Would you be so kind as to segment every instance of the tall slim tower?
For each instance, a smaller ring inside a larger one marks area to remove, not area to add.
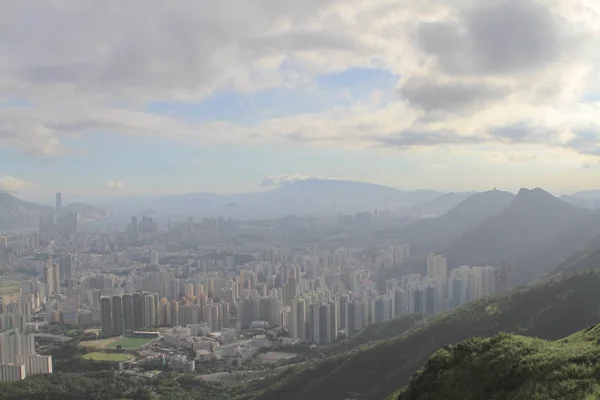
[[[45,266],[44,271],[44,282],[47,286],[47,288],[46,292],[47,298],[52,297],[50,296],[54,294],[54,280],[53,265],[51,261]]]
[[[111,297],[102,297],[100,301],[101,309],[101,321],[102,335],[105,337],[111,336],[113,333],[113,325],[111,305]]]
[[[60,268],[58,263],[52,263],[53,284],[54,295],[55,294],[60,294],[61,290]]]
[[[112,325],[113,335],[122,335],[124,332],[124,324],[123,311],[122,300],[121,296],[113,296],[111,300]]]
[[[57,193],[56,194],[56,213],[60,215],[62,212],[62,196],[60,192],[59,192]]]

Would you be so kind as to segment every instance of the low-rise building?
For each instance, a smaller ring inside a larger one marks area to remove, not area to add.
[[[181,372],[193,372],[195,369],[195,360],[189,360],[183,356],[175,356],[170,358],[170,365],[173,370]]]
[[[208,350],[202,349],[196,351],[196,360],[198,360],[198,362],[206,362],[211,360],[212,358],[212,353]]]

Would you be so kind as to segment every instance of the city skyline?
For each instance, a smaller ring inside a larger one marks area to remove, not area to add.
[[[84,194],[113,196],[199,192],[232,193],[265,190],[258,182],[270,174],[310,174],[370,182],[406,189],[426,188],[447,191],[485,190],[493,186],[514,191],[521,187],[540,187],[560,193],[589,189],[600,179],[600,128],[595,118],[600,108],[597,76],[600,15],[594,2],[507,0],[489,2],[484,6],[467,1],[432,2],[428,1],[291,1],[276,6],[266,0],[240,4],[228,0],[209,10],[196,2],[182,1],[177,8],[159,1],[129,2],[116,8],[107,3],[91,5],[73,1],[45,3],[23,1],[5,6],[0,34],[12,43],[0,50],[0,164],[0,189],[34,199],[59,191],[71,198]],[[144,8],[145,19],[122,18]]]

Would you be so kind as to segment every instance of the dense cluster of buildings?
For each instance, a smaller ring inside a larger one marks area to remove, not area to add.
[[[169,223],[167,229],[159,229],[159,224],[148,216],[132,217],[125,231],[84,233],[78,230],[76,220],[62,208],[62,196],[57,193],[55,214],[40,225],[40,233],[0,237],[0,263],[4,268],[31,271],[29,279],[21,280],[19,295],[0,301],[0,379],[9,380],[52,371],[51,359],[36,354],[30,334],[37,329],[36,321],[66,324],[84,328],[101,327],[101,336],[110,337],[154,327],[175,327],[164,334],[164,345],[176,349],[182,348],[194,352],[196,363],[221,357],[245,359],[268,341],[253,330],[269,331],[273,327],[294,342],[325,344],[373,324],[411,313],[433,314],[451,309],[495,292],[508,290],[510,278],[510,267],[466,266],[449,269],[445,257],[432,254],[427,257],[427,274],[410,274],[387,280],[379,278],[389,270],[404,271],[404,265],[411,255],[409,245],[393,240],[368,244],[319,244],[327,231],[319,221],[307,221],[297,217],[287,217],[274,223],[269,234],[261,223],[248,232],[245,223],[222,217]],[[339,216],[336,227],[387,224],[396,217],[388,210],[377,210],[373,213],[358,213],[353,216]],[[316,243],[284,246],[266,245],[267,240],[247,245],[256,231],[270,240],[300,241],[315,239]],[[194,364],[174,354],[169,362],[174,369],[192,372]],[[236,332],[249,330],[253,337],[238,341]],[[202,243],[209,243],[203,251]]]
[[[48,374],[52,373],[52,356],[47,356],[36,354],[34,335],[30,334],[21,334],[18,329],[14,329],[0,332],[0,382],[14,381],[23,379],[27,376],[31,376],[41,374]]]

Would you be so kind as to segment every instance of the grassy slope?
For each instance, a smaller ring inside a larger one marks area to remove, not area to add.
[[[574,273],[588,271],[600,268],[600,237],[598,237],[593,240],[582,250],[572,255],[563,262],[554,270],[553,275],[555,277],[568,276]]]
[[[420,322],[424,320],[425,316],[418,314],[408,314],[394,319],[385,323],[377,323],[369,325],[363,330],[341,341],[332,343],[316,349],[317,353],[322,353],[326,355],[334,355],[351,350],[368,343],[388,339],[397,336],[407,331]]]
[[[0,296],[7,296],[16,294],[20,293],[21,289],[21,282],[19,281],[5,280],[4,281],[0,281]]]
[[[552,342],[539,339],[507,334],[500,334],[490,339],[476,338],[469,339],[454,346],[447,346],[437,352],[411,380],[408,386],[391,396],[388,400],[476,400],[480,399],[501,400],[540,400],[554,399],[571,400],[596,399],[600,397],[600,347],[597,343],[600,338],[600,326],[594,326],[563,340]]]
[[[600,273],[588,272],[557,280],[552,280],[516,291],[506,296],[484,299],[458,309],[451,313],[434,318],[427,323],[399,337],[365,346],[359,351],[349,352],[317,362],[294,367],[278,376],[250,384],[245,399],[274,400],[284,398],[288,400],[312,398],[325,400],[344,399],[382,399],[400,387],[404,386],[415,372],[424,365],[434,352],[448,344],[453,344],[474,336],[490,337],[502,331],[511,332],[553,340],[561,338],[596,322],[600,315]]]

